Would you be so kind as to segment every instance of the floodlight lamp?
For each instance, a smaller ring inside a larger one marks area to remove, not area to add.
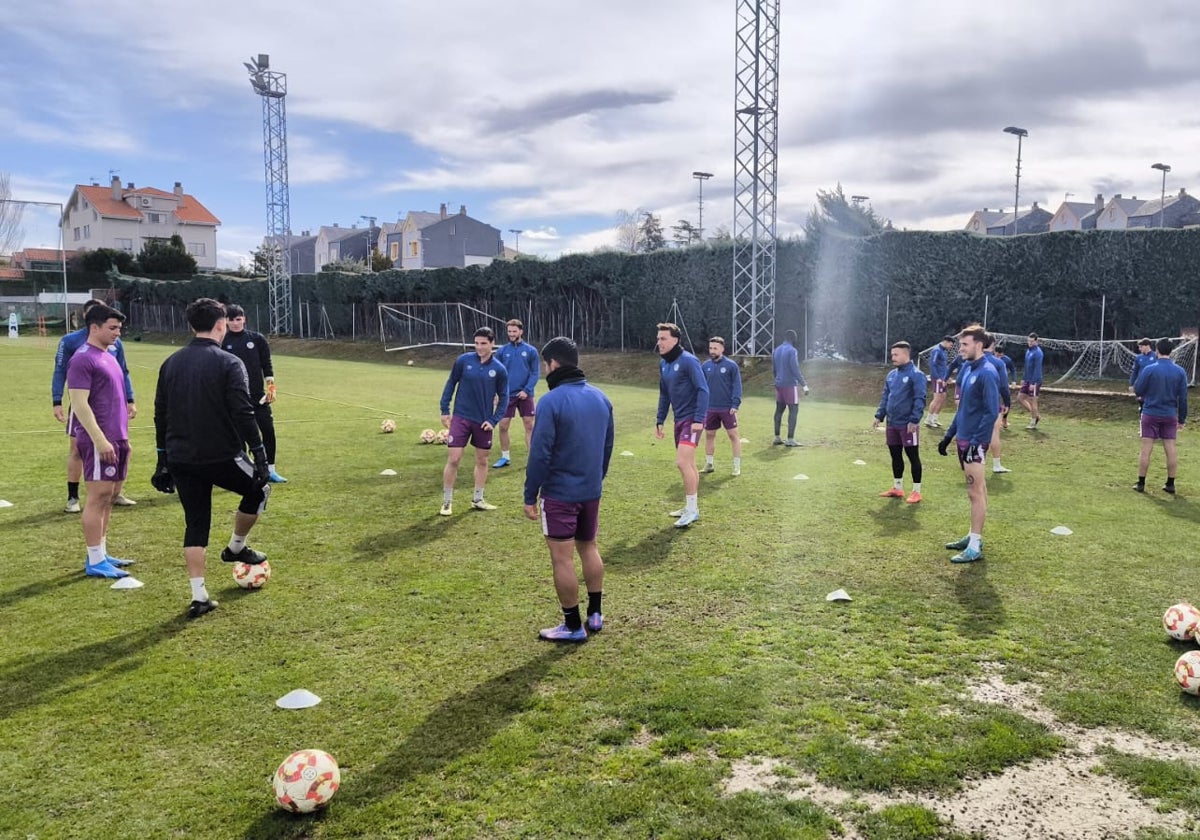
[[[1003,129],[1004,132],[1015,135],[1019,137],[1028,137],[1028,131],[1022,128],[1014,126],[1008,126]]]

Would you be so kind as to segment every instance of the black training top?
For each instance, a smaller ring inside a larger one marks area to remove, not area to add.
[[[246,329],[239,333],[227,332],[223,345],[223,349],[241,359],[247,371],[250,395],[255,402],[264,395],[264,377],[274,377],[269,345],[265,337],[260,333]]]

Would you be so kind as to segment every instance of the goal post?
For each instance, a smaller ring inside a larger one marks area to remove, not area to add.
[[[482,326],[499,326],[498,339],[504,337],[505,320],[461,302],[442,302],[438,303],[378,303],[378,311],[380,340],[386,352],[391,352],[438,346],[465,348],[473,346],[471,339],[476,329]]]

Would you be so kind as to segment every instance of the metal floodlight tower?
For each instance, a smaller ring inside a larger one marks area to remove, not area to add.
[[[269,70],[269,56],[263,53],[243,64],[249,72],[252,89],[263,98],[263,127],[266,192],[268,258],[268,282],[270,333],[280,335],[292,334],[292,305],[290,259],[290,210],[288,180],[285,100],[286,94],[286,74]]]
[[[776,263],[778,78],[780,0],[736,0],[734,215],[733,236],[733,355],[766,355],[773,348]]]

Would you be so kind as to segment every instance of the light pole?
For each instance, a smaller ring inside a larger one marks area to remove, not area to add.
[[[65,256],[64,225],[65,224],[63,203],[59,202],[45,202],[25,200],[0,199],[0,203],[13,204],[24,206],[33,206],[54,207],[58,209],[59,247],[63,285],[64,327],[64,333],[68,332],[70,324],[69,317],[68,289]]]
[[[854,205],[857,206],[864,202],[869,200],[869,196],[861,195],[852,195],[851,200]]]
[[[1021,148],[1023,138],[1028,137],[1028,131],[1022,128],[1014,126],[1010,126],[1003,129],[1005,133],[1013,134],[1018,137],[1018,147],[1016,169],[1016,184],[1014,204],[1014,226],[1013,235],[1017,235],[1017,221],[1019,209],[1019,187],[1021,167]]]
[[[373,255],[374,247],[371,241],[372,232],[378,217],[362,215],[359,218],[368,222],[368,227],[366,235],[367,243],[367,249],[366,260],[369,273],[373,271]]]
[[[1152,169],[1160,170],[1162,173],[1162,187],[1160,203],[1160,228],[1164,227],[1165,195],[1165,182],[1166,174],[1171,171],[1171,166],[1160,162],[1152,165]]]
[[[519,256],[519,234],[525,231],[522,229],[508,229],[508,232],[513,233],[515,237],[515,258]]]
[[[699,191],[698,198],[698,217],[697,236],[700,242],[703,243],[703,183],[712,177],[712,173],[699,171],[695,171],[691,174],[698,182]]]

